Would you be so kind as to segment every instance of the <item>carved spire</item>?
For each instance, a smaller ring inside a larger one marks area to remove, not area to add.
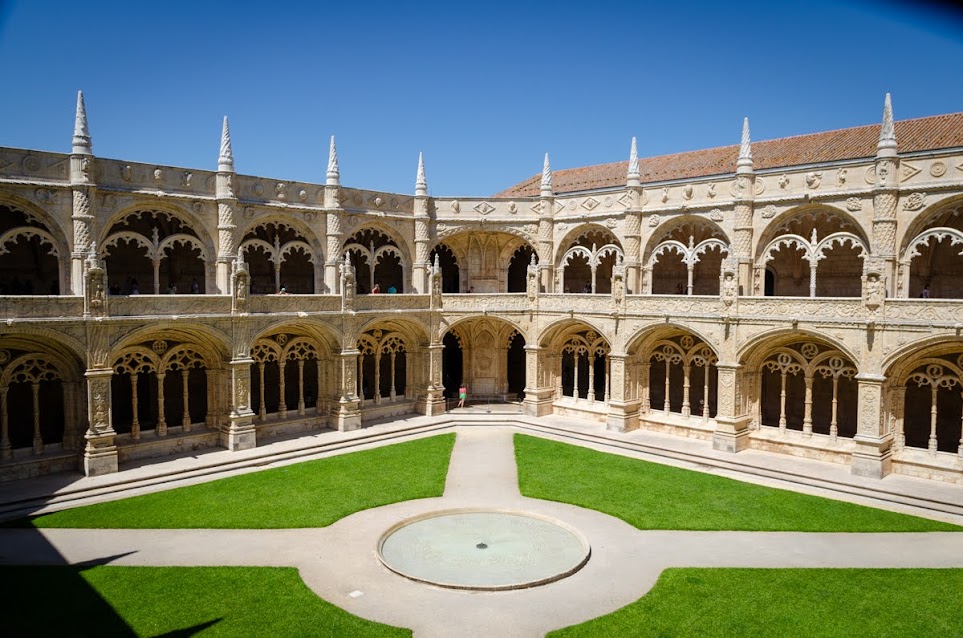
[[[553,174],[550,165],[549,154],[546,152],[544,159],[543,169],[541,181],[541,196],[554,196],[553,187]]]
[[[424,197],[428,196],[427,186],[427,182],[423,158],[423,154],[419,152],[418,166],[417,173],[415,191],[415,195]]]
[[[72,142],[74,154],[92,154],[92,143],[89,131],[85,104],[82,91],[78,91],[75,119],[75,125]]]
[[[884,104],[883,119],[877,149],[877,157],[893,157],[897,155],[897,146],[890,93],[886,93]]]
[[[218,160],[218,172],[234,172],[234,159],[229,128],[228,116],[224,116],[223,121],[220,145],[220,150]]]
[[[335,138],[332,134],[330,142],[329,154],[326,185],[333,186],[340,186],[340,175]]]
[[[640,186],[640,172],[637,148],[637,141],[635,136],[633,136],[631,141],[630,154],[627,175],[627,186]]]
[[[752,158],[749,122],[748,117],[744,117],[741,141],[739,154],[737,162],[737,174],[742,173],[751,173],[753,164]]]

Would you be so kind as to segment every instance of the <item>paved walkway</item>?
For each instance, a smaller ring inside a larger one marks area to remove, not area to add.
[[[275,530],[0,530],[0,564],[108,563],[112,565],[191,566],[241,565],[297,567],[305,583],[318,595],[358,616],[414,630],[415,636],[537,636],[614,611],[646,594],[666,567],[963,567],[963,533],[917,533],[861,534],[639,531],[619,520],[591,510],[522,497],[518,490],[511,427],[459,427],[443,497],[396,504],[357,513],[323,529]],[[529,589],[499,592],[474,592],[451,590],[410,581],[385,569],[376,556],[377,543],[389,526],[427,512],[466,507],[490,507],[536,513],[562,521],[576,528],[591,542],[592,557],[580,571],[560,581]]]

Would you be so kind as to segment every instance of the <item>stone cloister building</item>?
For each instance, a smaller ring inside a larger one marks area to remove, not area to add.
[[[746,120],[740,145],[640,159],[633,139],[628,161],[552,173],[546,154],[543,172],[491,198],[432,197],[420,157],[413,195],[342,187],[333,137],[323,185],[236,174],[226,117],[216,170],[187,169],[95,157],[83,100],[79,94],[71,154],[0,147],[0,479],[14,479],[81,466],[90,475],[122,470],[128,461],[212,447],[247,449],[269,437],[323,428],[355,429],[370,421],[415,412],[437,415],[461,383],[476,397],[521,398],[528,415],[564,414],[595,420],[618,432],[640,428],[707,440],[730,453],[753,448],[847,464],[858,475],[881,477],[893,471],[963,484],[963,113],[894,122],[888,95],[879,125],[751,143]]]

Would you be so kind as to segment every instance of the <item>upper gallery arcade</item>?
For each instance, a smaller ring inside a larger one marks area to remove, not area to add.
[[[633,138],[628,161],[552,172],[547,154],[541,173],[490,198],[430,197],[423,159],[419,157],[413,195],[342,187],[334,137],[323,184],[279,180],[236,174],[227,117],[223,123],[216,170],[178,168],[95,157],[83,97],[79,93],[71,154],[0,147],[0,481],[81,466],[89,475],[119,470],[130,460],[208,447],[250,448],[266,437],[326,427],[353,429],[369,421],[414,412],[436,415],[461,384],[475,397],[522,397],[528,415],[567,414],[604,422],[612,430],[650,429],[709,440],[720,450],[764,449],[849,464],[857,474],[880,477],[892,471],[963,483],[963,192],[963,112],[895,122],[887,94],[881,124],[752,143],[747,119],[738,145],[641,159]]]

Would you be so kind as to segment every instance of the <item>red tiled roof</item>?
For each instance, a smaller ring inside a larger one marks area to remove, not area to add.
[[[756,170],[871,157],[875,155],[881,124],[783,138],[752,143],[753,166]],[[735,173],[739,148],[737,144],[728,146],[640,159],[641,183],[648,183]],[[903,153],[959,147],[963,147],[963,112],[895,122],[898,151]],[[564,193],[625,186],[628,160],[619,162],[555,171],[553,177],[555,193]],[[530,197],[539,195],[541,173],[498,193],[494,197]]]

